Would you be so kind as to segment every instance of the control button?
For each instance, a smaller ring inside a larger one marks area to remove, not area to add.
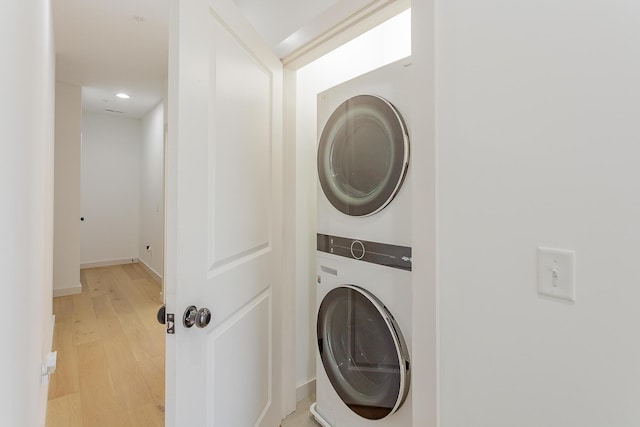
[[[357,240],[354,240],[351,244],[350,249],[351,255],[352,255],[354,259],[358,259],[359,260],[363,258],[366,252],[365,249],[364,245],[361,241]]]

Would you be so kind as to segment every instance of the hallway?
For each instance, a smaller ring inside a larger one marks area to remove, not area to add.
[[[58,352],[58,369],[51,378],[46,427],[97,427],[106,426],[139,427],[164,426],[164,383],[165,345],[164,326],[157,323],[156,313],[161,304],[160,286],[138,263],[81,270],[82,294],[53,298],[55,324],[53,350]]]

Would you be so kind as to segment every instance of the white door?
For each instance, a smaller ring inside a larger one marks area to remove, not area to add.
[[[172,0],[169,67],[169,135],[167,171],[167,250],[166,257],[167,311],[175,314],[175,334],[167,337],[167,394],[166,425],[178,427],[197,426],[233,427],[278,426],[280,419],[280,388],[281,328],[280,313],[282,217],[282,67],[279,61],[245,21],[231,0]],[[211,310],[211,323],[204,328],[183,326],[183,312],[190,305]]]

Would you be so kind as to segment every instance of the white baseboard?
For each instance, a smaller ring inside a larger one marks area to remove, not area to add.
[[[82,287],[80,283],[79,283],[75,286],[64,288],[53,289],[53,297],[59,297],[72,295],[79,294],[82,292]]]
[[[298,402],[316,393],[316,378],[309,381],[296,387],[296,401]]]
[[[136,256],[131,258],[109,260],[93,262],[85,263],[80,264],[80,268],[83,269],[87,268],[104,267],[118,265],[134,263],[138,262],[139,260]]]
[[[161,286],[163,283],[163,279],[161,275],[159,274],[142,260],[143,259],[138,259],[139,264],[153,277],[155,281],[159,283]]]

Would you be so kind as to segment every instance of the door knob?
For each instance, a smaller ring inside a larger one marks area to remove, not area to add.
[[[157,314],[157,321],[161,324],[165,324],[166,322],[166,306],[164,305],[162,305],[158,311]]]
[[[198,312],[197,316],[196,317],[196,326],[200,328],[204,328],[205,327],[210,323],[211,317],[211,313],[209,309],[205,308],[201,308]]]
[[[186,328],[190,328],[194,325],[200,328],[204,328],[210,323],[211,317],[211,313],[209,309],[205,308],[198,309],[192,305],[187,308],[183,316],[183,323]]]

